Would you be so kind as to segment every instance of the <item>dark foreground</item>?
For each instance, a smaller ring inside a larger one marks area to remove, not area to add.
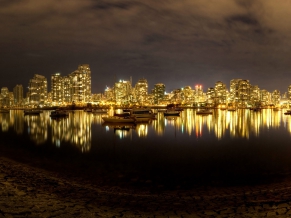
[[[291,217],[291,180],[288,176],[264,181],[256,179],[244,184],[235,182],[231,184],[218,182],[205,183],[201,181],[191,186],[183,186],[183,182],[179,183],[168,181],[162,178],[158,180],[137,172],[133,173],[114,169],[102,170],[99,165],[93,173],[85,163],[77,166],[74,162],[65,164],[60,160],[52,162],[46,158],[38,159],[33,155],[29,155],[24,152],[18,152],[2,148],[0,159],[0,217],[178,217],[182,218],[191,217]]]

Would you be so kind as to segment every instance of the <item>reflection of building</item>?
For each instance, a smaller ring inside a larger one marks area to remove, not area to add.
[[[148,89],[148,83],[146,79],[141,79],[136,83],[135,88],[135,94],[137,102],[141,105],[142,105],[147,101]]]
[[[21,85],[17,85],[13,88],[14,100],[14,105],[17,106],[21,106],[23,103],[23,86]]]
[[[36,74],[35,74],[33,78],[29,82],[29,92],[28,90],[29,104],[32,105],[44,105],[47,99],[47,80],[44,76]]]

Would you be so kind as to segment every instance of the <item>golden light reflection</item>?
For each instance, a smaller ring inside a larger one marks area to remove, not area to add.
[[[130,126],[114,126],[106,127],[108,131],[114,129],[114,133],[120,138],[132,137],[133,133],[140,137],[147,137],[149,134],[149,130],[153,130],[153,134],[163,136],[167,127],[175,127],[175,134],[179,132],[190,136],[193,135],[199,138],[203,137],[206,132],[214,134],[216,138],[220,139],[227,135],[233,138],[248,138],[251,136],[259,136],[263,128],[278,128],[282,125],[291,133],[291,115],[284,115],[285,110],[279,111],[275,111],[271,109],[263,109],[259,111],[255,111],[247,109],[238,109],[234,111],[222,110],[214,110],[212,115],[197,115],[195,110],[189,109],[185,109],[176,117],[165,117],[163,112],[157,112],[156,119],[148,123],[133,124]],[[40,115],[34,116],[26,115],[25,117],[22,110],[16,110],[0,114],[1,132],[7,132],[12,127],[17,134],[23,134],[25,130],[31,139],[38,145],[50,140],[57,147],[61,147],[63,143],[68,143],[74,145],[82,152],[86,152],[90,151],[92,142],[92,131],[91,126],[94,124],[103,125],[102,114],[94,114],[81,111],[74,111],[70,112],[69,117],[64,119],[56,120],[49,118],[50,111],[44,111]],[[113,109],[108,113],[114,113]],[[51,140],[49,137],[49,133],[51,133]]]

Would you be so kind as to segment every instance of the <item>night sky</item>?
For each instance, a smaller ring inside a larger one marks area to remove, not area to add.
[[[135,0],[0,0],[0,26],[1,30],[0,57],[1,70],[0,79],[0,87],[8,87],[11,92],[16,83],[27,87],[29,79],[35,74],[47,76],[50,90],[50,75],[57,72],[64,76],[76,70],[79,64],[89,64],[92,72],[92,93],[98,93],[103,92],[106,86],[112,86],[115,80],[129,80],[131,75],[134,84],[141,78],[147,79],[149,84],[149,91],[157,83],[165,83],[167,92],[186,86],[202,85],[204,92],[218,81],[225,82],[228,88],[231,79],[249,79],[252,85],[256,85],[271,92],[277,89],[282,92],[286,92],[288,87],[291,83],[291,0],[285,0]]]

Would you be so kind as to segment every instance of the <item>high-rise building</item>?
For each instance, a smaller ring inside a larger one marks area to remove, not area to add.
[[[226,86],[223,82],[219,81],[215,83],[214,91],[215,91],[214,103],[217,104],[225,104],[227,100],[227,91]]]
[[[81,64],[83,65],[79,65],[77,70],[73,72],[69,75],[70,79],[70,90],[71,100],[76,103],[80,103],[82,104],[87,103],[91,101],[91,71],[88,64]]]
[[[19,106],[23,105],[23,86],[21,85],[17,85],[13,88],[14,100],[14,104],[15,106]]]
[[[32,105],[44,105],[47,99],[47,78],[41,75],[35,74],[33,78],[34,79],[30,79],[28,87],[29,89],[28,93],[29,99],[29,104]]]
[[[234,79],[230,81],[230,102],[233,103],[234,103],[242,107],[245,107],[248,103],[250,100],[250,85],[249,80],[235,79]]]
[[[165,85],[161,83],[157,83],[159,84],[155,84],[154,87],[153,91],[154,97],[154,104],[159,104],[161,100],[162,101],[163,100],[165,93]]]
[[[1,88],[1,92],[0,99],[1,107],[9,107],[10,105],[10,100],[9,91],[7,87],[3,87]]]
[[[276,90],[274,90],[271,95],[271,98],[272,104],[277,105],[281,104],[280,103],[281,96],[280,91]]]
[[[59,74],[61,73],[56,73],[51,76],[51,100],[53,105],[61,105],[63,103],[64,99],[64,92],[63,77]]]
[[[135,88],[135,94],[137,102],[141,105],[142,105],[147,101],[148,89],[148,83],[146,79],[141,79],[136,83]]]
[[[115,83],[114,88],[114,94],[115,102],[118,104],[127,104],[131,101],[132,95],[132,91],[131,82],[129,81],[120,80],[120,81]]]

